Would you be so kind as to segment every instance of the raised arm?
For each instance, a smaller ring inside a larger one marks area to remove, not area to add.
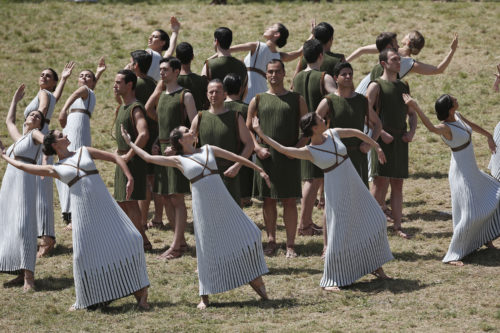
[[[96,78],[96,85],[102,75],[106,69],[105,58],[103,57],[102,56],[99,60],[97,67],[95,76]],[[94,88],[95,90],[95,87]]]
[[[170,39],[169,48],[165,51],[164,56],[165,58],[173,55],[175,51],[177,42],[178,35],[181,25],[180,23],[175,16],[170,17],[170,22],[172,33]]]
[[[458,35],[455,33],[454,37],[450,46],[450,50],[448,53],[438,66],[431,65],[416,61],[410,71],[410,72],[425,75],[435,75],[443,73],[448,66],[451,61],[456,50],[458,46]]]
[[[237,52],[250,51],[252,55],[253,55],[257,47],[259,42],[247,42],[249,43],[237,44],[239,45],[234,45],[229,48],[230,52]]]
[[[24,97],[25,85],[21,84],[15,93],[12,99],[6,120],[7,129],[11,138],[16,142],[22,135],[17,128],[15,123],[16,119],[16,111],[18,102]]]
[[[460,115],[461,119],[472,128],[472,130],[486,137],[487,139],[489,148],[492,154],[496,152],[496,145],[493,138],[492,134],[481,127],[465,118],[461,113]]]
[[[161,79],[157,84],[157,85],[152,95],[151,95],[146,103],[145,107],[147,115],[152,119],[156,121],[157,121],[158,118],[156,109],[160,98],[163,91],[163,82]]]
[[[19,169],[33,175],[47,177],[53,177],[59,179],[59,176],[55,170],[52,165],[37,165],[26,163],[19,161],[7,156],[4,150],[0,156],[10,164]]]
[[[75,62],[71,61],[67,63],[61,74],[61,78],[53,94],[56,99],[56,103],[59,100],[62,95],[64,88],[66,82],[69,77],[70,76],[75,65]]]
[[[293,60],[301,56],[303,51],[303,47],[302,46],[297,50],[289,52],[280,52],[280,57],[283,62],[288,62]]]
[[[377,50],[376,44],[371,44],[364,46],[360,47],[357,49],[346,58],[346,62],[350,62],[362,55],[369,54],[375,54],[379,53],[378,48]]]
[[[421,109],[417,102],[408,94],[403,94],[403,98],[408,107],[414,110],[417,114],[426,128],[431,132],[436,134],[444,136],[446,139],[450,140],[452,139],[452,135],[451,131],[449,127],[443,124],[434,125],[425,114]]]
[[[68,112],[69,108],[78,98],[83,98],[81,99],[86,100],[88,97],[88,90],[87,86],[81,86],[73,92],[70,96],[66,101],[63,107],[60,112],[59,117],[59,121],[62,128],[65,128],[67,121]]]
[[[378,157],[379,161],[383,164],[387,161],[384,154],[378,143],[370,137],[365,134],[359,130],[358,129],[346,128],[335,128],[335,130],[338,134],[340,138],[343,138],[356,137],[360,139],[364,142],[368,144],[376,150]]]
[[[293,147],[286,147],[267,136],[263,133],[260,127],[258,118],[254,117],[252,123],[252,125],[254,130],[264,142],[281,153],[290,157],[300,159],[309,160],[313,159],[312,155],[306,147],[297,148]]]

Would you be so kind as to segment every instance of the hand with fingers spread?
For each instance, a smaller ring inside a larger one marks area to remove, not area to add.
[[[170,21],[171,30],[174,32],[178,32],[180,29],[181,25],[177,18],[175,16],[171,16]]]
[[[72,71],[75,65],[75,62],[73,61],[71,61],[67,63],[62,72],[61,76],[63,80],[66,80],[72,73]]]

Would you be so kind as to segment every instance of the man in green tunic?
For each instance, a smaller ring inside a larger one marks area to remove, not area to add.
[[[298,73],[293,80],[294,91],[299,93],[305,99],[309,112],[314,112],[320,102],[327,93],[333,93],[336,89],[335,83],[332,76],[323,71],[319,71],[325,58],[324,49],[320,41],[316,39],[312,39],[305,42],[303,46],[303,52],[307,65],[306,69]],[[301,160],[301,177],[304,182],[302,189],[301,212],[298,229],[298,234],[304,236],[311,236],[321,234],[321,228],[312,222],[312,214],[315,200],[319,189],[323,181],[323,171],[317,167],[310,161]]]
[[[193,120],[191,128],[193,132],[198,134],[198,139],[201,146],[208,144],[216,146],[247,158],[252,154],[254,148],[249,129],[245,125],[245,121],[239,112],[235,110],[227,109],[224,104],[227,95],[224,89],[222,82],[218,79],[213,79],[209,84],[207,88],[207,94],[210,104],[209,110],[200,112]],[[223,159],[217,158],[216,161],[218,170],[226,187],[236,202],[240,205],[240,183],[238,174],[242,166],[240,163],[236,163]]]
[[[239,94],[241,99],[243,99],[246,92],[248,79],[247,74],[247,69],[244,63],[232,56],[229,49],[232,42],[232,31],[226,27],[220,27],[214,31],[214,47],[216,54],[216,58],[207,59],[200,75],[207,77],[209,81],[216,78],[223,80],[228,73],[237,73],[241,78],[243,83]]]
[[[133,182],[134,189],[130,198],[126,198],[126,188],[130,185],[123,171],[118,166],[115,170],[115,190],[114,195],[119,205],[124,211],[142,235],[145,250],[151,249],[152,247],[144,231],[144,228],[141,222],[141,215],[138,203],[138,200],[144,200],[146,195],[146,163],[140,157],[136,156],[134,152],[127,144],[122,137],[120,126],[123,126],[131,135],[131,139],[138,147],[144,147],[148,140],[149,136],[145,114],[144,106],[136,100],[135,92],[137,77],[131,70],[120,70],[116,75],[113,88],[115,95],[119,96],[123,103],[117,111],[115,125],[115,136],[118,148],[117,152],[125,161],[134,179]]]
[[[226,109],[238,111],[246,122],[248,111],[248,105],[241,100],[239,95],[242,83],[240,76],[235,73],[230,73],[223,79],[223,85],[227,95],[224,105]],[[253,182],[253,177],[254,173],[253,169],[243,166],[238,174],[240,179],[240,189],[241,207],[248,207],[252,205],[251,196],[252,198]]]
[[[403,93],[409,94],[409,86],[397,78],[400,68],[400,57],[395,49],[385,49],[380,53],[379,58],[380,63],[384,69],[383,75],[368,86],[367,95],[369,107],[377,110],[382,123],[382,130],[378,141],[387,159],[384,165],[379,164],[377,159],[373,159],[373,179],[372,193],[381,206],[384,204],[386,194],[389,184],[391,188],[391,200],[392,216],[394,220],[394,231],[403,238],[410,237],[401,230],[403,183],[404,179],[408,177],[408,143],[412,141],[416,130],[417,122],[417,117],[414,110],[407,107],[402,97]],[[411,130],[407,131],[407,117],[409,121]]]
[[[297,256],[294,249],[294,243],[297,226],[297,212],[296,199],[301,197],[300,166],[300,160],[291,159],[264,144],[259,144],[252,134],[254,142],[257,159],[256,163],[264,169],[270,176],[271,188],[267,187],[264,183],[255,178],[254,191],[256,196],[263,199],[263,213],[268,239],[268,243],[264,252],[268,255],[274,254],[277,248],[276,239],[277,200],[280,200],[283,206],[283,220],[285,225],[287,237],[286,248],[287,248],[286,257],[292,258]],[[305,144],[305,140],[299,140],[299,119],[308,112],[307,106],[303,97],[284,88],[285,69],[282,60],[274,59],[267,64],[266,73],[267,80],[270,88],[267,92],[256,95],[251,101],[249,105],[247,120],[247,127],[252,130],[252,118],[259,117],[260,125],[264,133],[285,146],[300,146]]]
[[[209,105],[207,97],[207,89],[208,81],[206,77],[196,74],[191,71],[191,63],[194,58],[193,48],[188,42],[181,42],[176,48],[176,57],[181,61],[181,70],[177,81],[179,85],[189,90],[192,94],[194,98],[197,110],[200,111],[208,109]]]
[[[157,86],[156,90],[147,102],[146,109],[149,116],[158,121],[159,125],[159,142],[163,153],[170,145],[169,140],[170,132],[175,128],[182,125],[189,126],[189,122],[196,116],[196,108],[193,96],[189,91],[178,85],[177,81],[181,67],[181,63],[177,58],[169,57],[161,60],[160,65],[160,71],[162,80]],[[175,222],[174,239],[172,244],[169,249],[162,254],[159,258],[172,259],[180,257],[183,252],[182,248],[186,246],[184,234],[187,217],[187,212],[183,195],[190,192],[189,182],[178,169],[174,168],[158,166],[155,170],[155,182],[154,191],[162,196],[164,200],[170,202],[166,206],[168,219]]]

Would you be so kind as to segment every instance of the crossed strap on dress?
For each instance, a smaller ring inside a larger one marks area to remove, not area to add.
[[[336,162],[331,166],[327,168],[323,169],[322,169],[324,173],[326,173],[333,170],[339,166],[348,159],[350,157],[346,154],[344,155],[337,153],[337,146],[335,141],[333,137],[333,133],[329,130],[331,137],[333,143],[335,148],[335,152],[318,148],[310,145],[309,147],[313,149],[331,154],[335,155],[336,159]],[[339,157],[343,159],[339,163]]]
[[[83,149],[81,147],[79,154],[78,161],[76,166],[70,164],[64,163],[56,163],[59,165],[63,165],[72,167],[77,169],[77,174],[67,185],[70,187],[80,180],[81,178],[92,175],[97,174],[98,174],[98,170],[97,169],[91,170],[86,170],[79,167]],[[81,175],[80,176],[80,171],[82,171],[86,174]]]
[[[256,64],[259,53],[260,46],[260,42],[258,42],[258,44],[257,48],[255,52],[255,57],[253,66],[249,67],[247,67],[247,71],[250,71],[255,72],[259,74],[265,78],[266,78],[266,73],[260,69],[256,67]]]
[[[471,141],[471,133],[464,124],[464,127],[456,125],[457,124],[447,123],[447,125],[453,126],[462,130],[468,133],[469,137],[469,140],[465,143],[457,147],[450,147],[453,152],[457,152],[462,150],[466,148],[470,145]],[[458,120],[463,124],[463,122],[459,116]]]
[[[17,156],[14,151],[16,146],[18,142],[29,136],[25,135],[21,140],[16,141],[13,145],[11,152],[9,154],[9,158],[12,154],[15,160],[19,160],[26,163],[33,164],[37,164],[37,161],[39,153],[41,149],[41,145],[38,146],[37,152],[34,158],[27,157],[23,156]]]
[[[92,96],[89,92],[87,100],[87,108],[85,109],[80,109],[74,108],[76,109],[70,109],[68,113],[69,114],[76,112],[80,113],[84,113],[85,114],[90,118],[91,118],[91,114],[89,110],[91,97]]]
[[[189,179],[191,184],[193,184],[199,180],[207,176],[213,175],[214,174],[218,174],[218,169],[212,169],[208,167],[208,156],[209,158],[208,150],[208,146],[206,149],[206,160],[204,164],[200,162],[195,159],[188,156],[182,156],[193,161],[202,166],[203,166],[203,168],[200,174],[190,179]],[[205,169],[209,169],[209,173],[205,175],[204,173]]]

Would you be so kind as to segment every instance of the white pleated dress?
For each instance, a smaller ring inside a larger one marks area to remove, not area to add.
[[[494,140],[497,147],[496,153],[492,154],[488,168],[490,169],[491,175],[500,181],[500,121],[496,126],[494,132]]]
[[[63,130],[63,134],[67,135],[70,142],[68,148],[70,151],[74,151],[83,146],[91,146],[91,139],[90,118],[94,110],[96,102],[95,93],[87,86],[88,96],[86,100],[79,98],[70,106],[67,118],[67,124]],[[62,213],[70,213],[70,208],[69,189],[67,185],[56,179],[56,184],[59,195],[60,204]]]
[[[183,173],[192,183],[192,202],[199,281],[199,295],[207,295],[221,293],[241,286],[268,272],[263,252],[261,240],[261,232],[252,220],[246,215],[232,198],[217,171],[217,167],[212,150],[209,145],[204,145],[199,153],[180,157]]]
[[[45,177],[43,178],[36,176],[36,185],[37,201],[36,199],[37,213],[38,237],[45,236],[55,237],[54,222],[53,191],[53,177]],[[45,136],[49,131],[49,124],[47,121],[50,121],[56,104],[56,99],[52,93],[47,90],[42,90],[49,95],[49,107],[46,115],[46,122],[41,131]],[[37,96],[29,103],[24,112],[25,118],[31,112],[35,110],[39,110],[39,104],[38,93]],[[49,156],[47,159],[47,165],[53,164],[53,156]],[[38,158],[38,164],[42,164],[44,154],[40,154]]]
[[[259,93],[264,92],[268,90],[266,74],[266,65],[273,59],[280,59],[280,52],[272,52],[269,48],[266,43],[258,42],[258,46],[252,56],[250,51],[244,59],[244,63],[249,70],[247,71],[248,77],[248,91],[244,101],[248,105],[253,98]],[[255,71],[249,69],[256,69],[260,72]],[[264,75],[260,74],[264,72]]]
[[[71,202],[73,247],[73,265],[76,299],[74,307],[78,309],[124,297],[149,285],[149,281],[146,266],[142,237],[130,220],[110,194],[101,178],[96,172],[96,167],[86,147],[80,147],[73,156],[62,160],[53,166],[63,182],[69,185]]]
[[[0,272],[18,273],[24,269],[34,272],[36,259],[37,247],[36,199],[36,189],[35,176],[18,169],[8,163],[2,182],[0,193]],[[27,163],[35,164],[39,154],[41,154],[41,146],[33,141],[32,133],[31,131],[19,139],[16,143],[8,148],[7,155]]]
[[[446,122],[452,133],[452,140],[442,139],[452,150],[449,173],[449,179],[452,203],[453,236],[447,253],[442,262],[457,261],[479,248],[486,243],[495,239],[500,236],[500,182],[478,169],[471,140],[471,128],[463,122],[458,111],[455,115],[456,122]]]
[[[386,218],[379,205],[370,193],[347,156],[347,149],[341,141],[336,131],[332,129],[325,132],[327,138],[323,144],[307,146],[313,157],[313,163],[325,171],[324,178],[325,206],[328,242],[324,266],[324,273],[320,283],[320,287],[346,286],[351,284],[363,276],[374,271],[393,258],[387,238],[386,223]],[[337,166],[328,172],[335,164]]]
[[[145,50],[152,55],[152,62],[149,69],[148,70],[147,75],[157,81],[161,80],[160,69],[160,60],[163,58],[161,54],[149,48]]]

